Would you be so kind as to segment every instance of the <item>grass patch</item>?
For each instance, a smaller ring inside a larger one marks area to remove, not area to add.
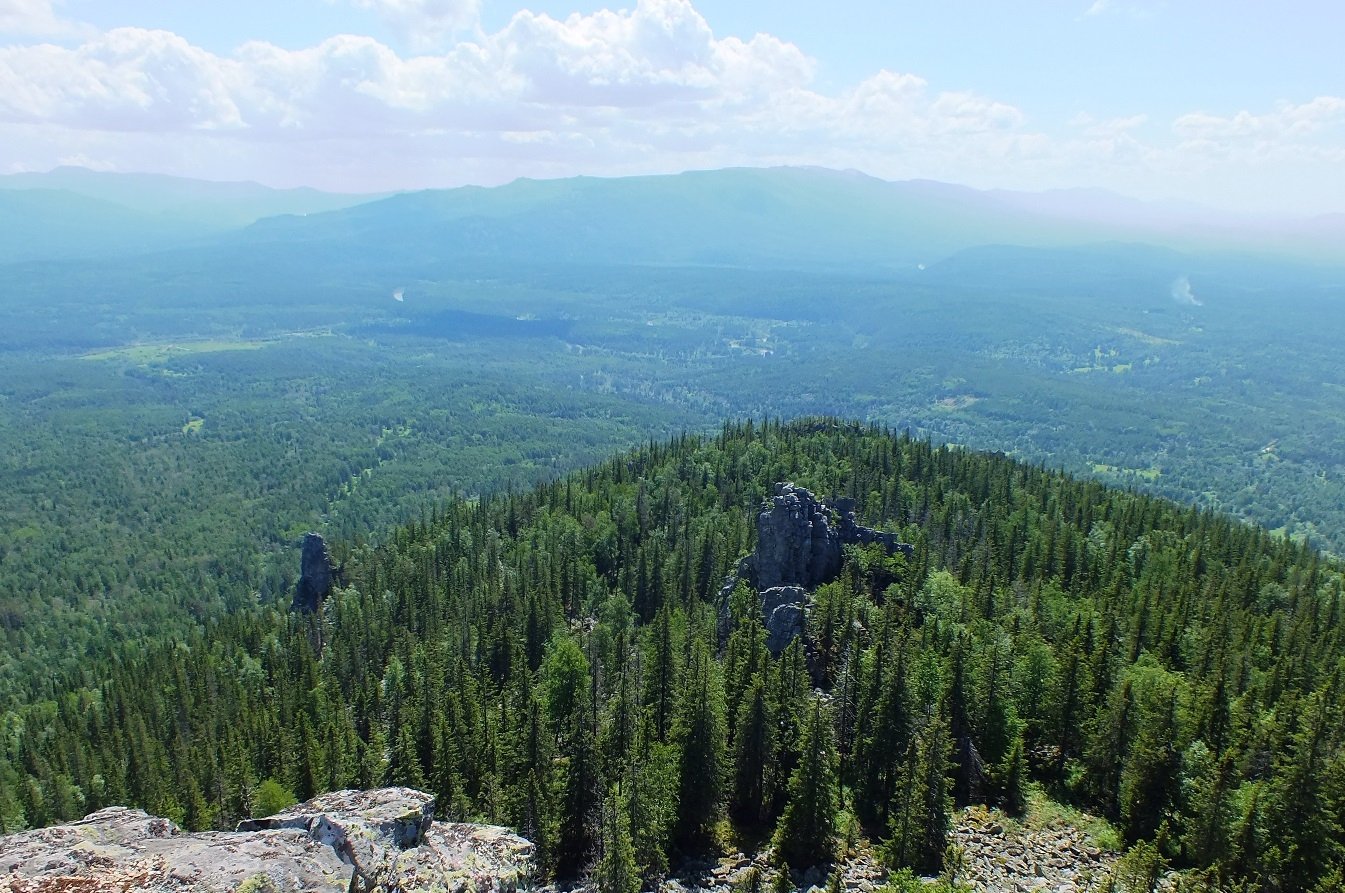
[[[1091,467],[1094,474],[1111,477],[1123,480],[1142,479],[1149,482],[1156,481],[1162,474],[1160,469],[1153,467],[1145,469],[1136,469],[1100,463],[1093,463]]]
[[[192,416],[182,427],[182,433],[187,435],[196,434],[202,430],[204,422],[203,418]]]
[[[36,525],[30,524],[18,528],[10,534],[10,540],[28,540],[37,538],[43,533],[42,528]]]
[[[981,401],[980,397],[968,394],[960,394],[942,398],[936,401],[935,408],[940,410],[953,411],[965,409],[970,407]]]
[[[1124,848],[1120,832],[1106,820],[1069,806],[1051,798],[1039,784],[1031,784],[1029,788],[1027,812],[1022,821],[1025,827],[1036,830],[1060,827],[1074,827],[1085,833],[1093,845],[1100,850],[1120,853]]]
[[[1152,346],[1168,346],[1181,344],[1176,340],[1154,336],[1132,328],[1118,327],[1113,329],[1116,333],[1130,337]]]
[[[262,340],[242,340],[232,341],[206,340],[201,341],[130,345],[98,351],[83,355],[80,359],[97,361],[119,360],[141,365],[166,361],[173,358],[193,354],[240,350],[256,350],[275,342]]]

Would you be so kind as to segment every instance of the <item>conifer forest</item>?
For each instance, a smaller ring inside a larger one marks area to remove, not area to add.
[[[955,809],[978,803],[1018,816],[1040,795],[1107,819],[1125,844],[1224,889],[1316,893],[1341,889],[1345,858],[1345,651],[1341,630],[1342,566],[1309,546],[1200,508],[873,426],[817,417],[726,424],[718,435],[661,439],[546,483],[440,502],[378,543],[340,541],[341,579],[317,613],[292,612],[280,601],[223,613],[180,635],[115,644],[47,681],[51,695],[14,706],[0,731],[0,833],[72,820],[112,803],[138,806],[190,829],[222,828],[328,790],[398,784],[434,793],[444,817],[508,825],[535,843],[538,880],[599,876],[608,889],[633,890],[684,860],[728,846],[773,846],[775,865],[824,866],[862,835],[891,869],[936,876],[944,866]],[[847,545],[839,575],[813,591],[802,634],[773,656],[756,591],[724,583],[755,545],[757,513],[782,481],[853,502],[858,520],[912,545],[910,553]]]

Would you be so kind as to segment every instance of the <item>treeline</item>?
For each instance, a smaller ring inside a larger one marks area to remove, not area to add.
[[[843,839],[866,832],[893,865],[931,872],[941,864],[954,805],[983,802],[1020,812],[1029,778],[1114,820],[1128,843],[1141,842],[1174,865],[1199,869],[1211,882],[1285,892],[1338,890],[1345,853],[1345,713],[1342,709],[1341,569],[1308,549],[1214,515],[1013,462],[828,420],[727,426],[713,442],[683,436],[530,491],[450,504],[350,557],[348,582],[315,618],[266,611],[237,613],[180,642],[108,660],[93,683],[4,716],[0,816],[5,831],[73,818],[106,804],[131,803],[194,828],[227,827],[253,811],[334,788],[403,783],[436,793],[442,816],[507,823],[537,842],[541,871],[561,878],[594,869],[609,889],[631,890],[683,857],[715,849],[733,834],[777,842],[777,860],[797,868],[828,863]],[[754,594],[741,588],[722,606],[717,594],[730,564],[752,546],[756,508],[781,479],[857,501],[860,517],[915,544],[911,559],[852,549],[839,579],[818,589],[804,639],[772,658]]]

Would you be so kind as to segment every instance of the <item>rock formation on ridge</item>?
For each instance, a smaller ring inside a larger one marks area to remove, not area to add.
[[[328,890],[341,893],[379,889],[388,893],[434,890],[446,893],[513,893],[528,882],[533,845],[504,828],[433,822],[434,797],[405,787],[368,791],[342,791],[324,795],[270,817],[242,822],[236,832],[183,833],[173,822],[120,806],[101,810],[78,822],[0,837],[0,893],[46,893],[93,889],[185,891],[251,891]]]
[[[341,570],[333,562],[322,534],[307,532],[304,538],[301,557],[301,575],[292,604],[290,609],[307,613],[316,612],[331,590]]]
[[[837,499],[831,507],[820,501],[808,490],[787,482],[777,483],[775,495],[757,516],[757,543],[755,551],[747,560],[750,582],[760,591],[782,586],[796,586],[810,589],[834,579],[840,574],[844,545],[881,543],[889,554],[900,551],[909,556],[913,550],[910,545],[898,542],[895,535],[859,525],[856,521],[854,499]]]
[[[836,578],[841,571],[844,545],[881,544],[889,555],[899,551],[910,557],[914,547],[898,541],[895,534],[859,525],[856,520],[854,500],[843,497],[830,506],[818,500],[811,491],[788,482],[777,483],[774,496],[762,508],[756,519],[757,543],[753,553],[741,561],[721,592],[721,626],[726,630],[728,597],[741,579],[749,583],[762,598],[763,621],[768,629],[768,648],[778,655],[791,640],[802,633],[809,591]]]

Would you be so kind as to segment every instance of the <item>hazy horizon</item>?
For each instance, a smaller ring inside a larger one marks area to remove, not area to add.
[[[47,184],[44,180],[72,172],[77,176],[163,177],[184,182],[221,186],[258,187],[280,193],[310,190],[320,194],[372,201],[407,193],[471,188],[493,190],[524,182],[541,182],[577,179],[617,180],[741,171],[808,170],[844,176],[852,175],[891,185],[924,183],[970,191],[991,198],[1042,200],[1032,209],[1059,217],[1084,217],[1101,221],[1173,225],[1189,222],[1225,227],[1231,230],[1335,220],[1345,216],[1345,211],[1298,212],[1288,211],[1249,211],[1175,197],[1142,198],[1104,186],[1088,185],[1047,187],[1039,189],[1017,189],[1001,187],[978,187],[965,183],[921,177],[885,178],[856,168],[836,168],[819,165],[739,165],[716,168],[693,168],[643,174],[585,173],[533,176],[524,174],[496,183],[468,183],[375,191],[336,190],[302,184],[295,186],[276,185],[255,179],[214,178],[140,169],[116,170],[93,168],[75,164],[59,164],[43,170],[12,171],[0,174],[0,189],[7,188],[5,180],[25,180],[25,189],[66,188],[61,182]],[[1113,200],[1114,205],[1091,202],[1099,198]]]
[[[504,184],[518,178],[663,174],[734,167],[811,166],[857,170],[888,181],[927,179],[987,190],[1103,189],[1142,201],[1188,203],[1245,214],[1307,216],[1345,212],[1345,93],[1333,35],[1345,30],[1345,10],[1329,7],[1292,15],[1257,6],[1092,0],[993,10],[960,3],[905,9],[871,0],[849,0],[822,8],[791,1],[755,9],[721,0],[645,0],[614,11],[597,2],[458,0],[306,0],[281,8],[245,0],[226,10],[206,4],[96,3],[91,0],[14,0],[0,4],[0,173],[41,171],[64,165],[354,193]]]

